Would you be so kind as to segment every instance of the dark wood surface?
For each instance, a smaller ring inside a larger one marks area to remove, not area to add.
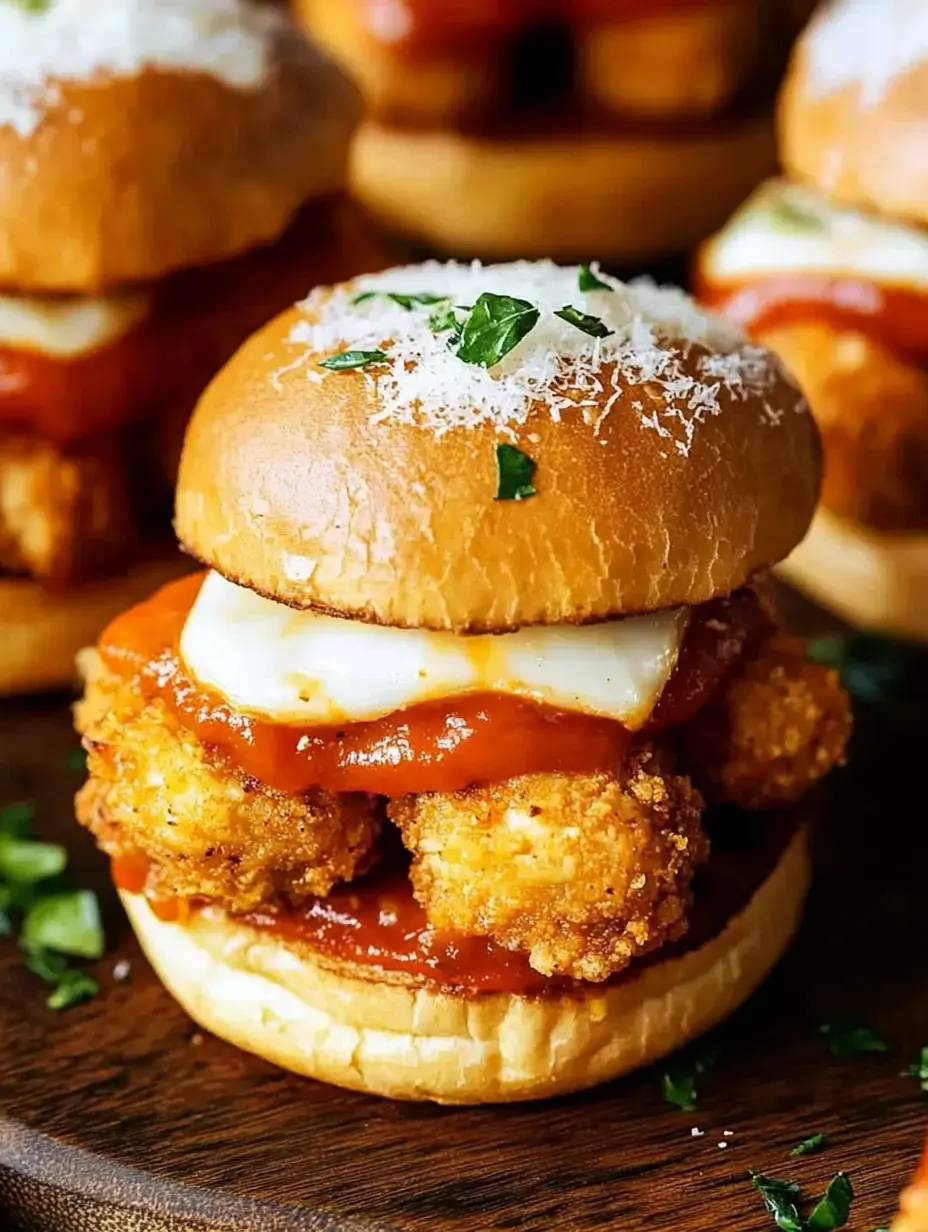
[[[904,723],[895,712],[874,712],[857,737],[857,768],[838,777],[818,837],[818,878],[801,936],[761,993],[717,1035],[722,1057],[704,1080],[698,1112],[684,1113],[661,1101],[659,1066],[588,1094],[543,1104],[464,1110],[390,1103],[297,1079],[199,1033],[161,988],[144,962],[107,888],[106,867],[71,820],[70,798],[79,778],[66,761],[75,745],[64,700],[0,706],[0,802],[34,799],[42,835],[69,841],[76,875],[100,887],[108,907],[109,953],[97,968],[104,992],[95,1002],[59,1015],[44,1009],[45,988],[22,968],[11,942],[0,947],[0,1227],[51,1232],[338,1229],[346,1232],[594,1229],[754,1232],[774,1227],[745,1178],[747,1167],[794,1178],[816,1192],[838,1168],[850,1172],[858,1194],[850,1227],[862,1232],[889,1224],[897,1192],[914,1165],[928,1117],[928,1102],[901,1072],[928,1039],[928,914],[925,890],[928,842],[924,780],[928,755],[916,701]],[[842,1011],[856,1012],[893,1042],[888,1054],[836,1061],[817,1032],[818,1023]],[[793,1143],[819,1129],[831,1143],[820,1155],[788,1160]],[[111,969],[123,957],[133,964],[128,982],[115,983]]]

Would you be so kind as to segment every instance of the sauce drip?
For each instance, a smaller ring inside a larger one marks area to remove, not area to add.
[[[700,288],[699,297],[706,305],[736,321],[753,335],[807,321],[823,322],[836,328],[861,331],[878,340],[897,355],[919,364],[928,362],[928,296],[902,287],[886,287],[864,279],[799,273],[761,278],[751,282],[725,285],[707,284]]]
[[[179,634],[205,575],[193,575],[170,584],[146,602],[118,617],[103,634],[98,648],[109,669],[136,681],[144,697],[162,699],[170,711],[205,744],[218,748],[246,774],[291,795],[318,786],[334,792],[365,792],[390,796],[430,791],[451,792],[475,783],[501,781],[517,775],[538,772],[589,773],[618,764],[632,736],[621,724],[611,719],[560,710],[521,698],[498,694],[477,694],[423,703],[378,719],[335,727],[306,728],[259,719],[232,708],[222,697],[192,680],[178,654]],[[650,725],[652,729],[685,721],[703,705],[736,660],[761,615],[754,593],[746,590],[694,610],[675,672],[662,694]]]
[[[373,976],[385,976],[447,992],[467,994],[498,992],[519,993],[558,992],[576,986],[570,979],[546,977],[531,968],[524,953],[506,950],[488,939],[431,930],[421,905],[415,900],[406,871],[406,856],[393,850],[373,872],[333,891],[325,898],[313,898],[298,907],[263,908],[241,917],[243,922],[336,963],[347,963]],[[722,932],[728,921],[744,908],[769,875],[799,826],[795,815],[773,816],[759,827],[741,815],[714,819],[709,815],[712,856],[696,873],[689,929],[684,938],[636,961],[629,970],[614,977],[609,984],[633,977],[643,966],[697,949]],[[119,888],[135,893],[143,892],[149,862],[142,855],[130,855],[113,861],[113,878]],[[198,904],[153,902],[151,907],[161,919],[175,920],[198,908]]]
[[[347,235],[341,206],[326,202],[306,208],[283,239],[258,251],[202,269],[176,273],[153,288],[150,313],[125,334],[89,352],[74,357],[56,356],[24,347],[0,347],[0,430],[19,430],[64,444],[140,419],[151,410],[173,404],[192,405],[203,388],[244,339],[280,311],[305,296],[309,284],[332,282],[343,276]]]
[[[568,24],[612,24],[652,17],[661,13],[706,7],[710,0],[470,0],[465,4],[438,3],[434,0],[354,0],[361,27],[375,40],[414,54],[442,54],[459,50],[463,45],[480,46],[491,40],[504,40],[532,26],[557,22]]]

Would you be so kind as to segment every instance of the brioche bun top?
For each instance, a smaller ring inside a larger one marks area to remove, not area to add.
[[[928,225],[928,149],[924,137],[928,114],[928,3],[924,0],[836,0],[822,7],[796,46],[780,100],[779,122],[782,160],[789,173],[812,184],[837,200]]]
[[[187,550],[229,578],[294,607],[311,607],[385,624],[460,631],[500,631],[530,624],[585,622],[705,600],[731,591],[790,552],[809,525],[819,487],[821,450],[805,401],[771,352],[747,342],[738,328],[701,310],[680,291],[605,278],[606,289],[579,291],[577,269],[545,262],[487,266],[431,263],[391,270],[315,293],[250,339],[203,396],[188,430],[179,476],[175,529]],[[539,319],[509,354],[488,368],[458,356],[452,333],[436,318],[489,295],[512,297],[487,308],[485,343],[501,317],[536,310]],[[537,465],[525,499],[499,499],[499,471],[521,458],[498,448],[513,447]],[[386,358],[351,371],[326,371],[319,360],[345,350],[379,352]],[[596,338],[554,314],[566,304],[585,314],[584,325],[609,335]]]
[[[342,186],[347,143],[360,110],[357,92],[340,71],[299,35],[282,12],[252,0],[58,0],[39,11],[0,2],[0,285],[15,291],[91,292],[110,284],[156,278],[172,270],[219,261],[279,237],[302,202]]]

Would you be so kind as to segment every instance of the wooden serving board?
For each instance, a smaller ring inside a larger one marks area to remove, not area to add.
[[[41,834],[68,842],[77,876],[99,887],[108,906],[109,955],[96,967],[104,991],[97,1000],[59,1015],[44,1009],[45,988],[22,968],[13,943],[0,944],[0,1227],[43,1232],[234,1230],[238,1232],[421,1232],[608,1229],[689,1232],[762,1232],[774,1226],[745,1177],[746,1168],[797,1179],[811,1195],[840,1168],[849,1171],[858,1193],[850,1228],[862,1232],[889,1224],[899,1189],[914,1166],[928,1118],[928,1100],[902,1071],[928,1040],[928,828],[924,793],[928,723],[877,712],[858,734],[856,769],[837,778],[818,838],[818,878],[802,933],[786,960],[752,1002],[717,1037],[721,1058],[702,1082],[698,1112],[685,1113],[662,1101],[659,1066],[585,1095],[542,1104],[456,1110],[388,1102],[297,1079],[198,1032],[151,974],[118,911],[101,860],[72,821],[70,799],[80,777],[67,764],[74,743],[66,701],[44,701],[0,707],[0,802],[32,798]],[[842,1010],[857,1013],[894,1044],[889,1053],[836,1061],[816,1027]],[[789,1160],[789,1147],[818,1129],[830,1136],[826,1151]],[[132,963],[129,981],[113,981],[113,965],[122,958]]]

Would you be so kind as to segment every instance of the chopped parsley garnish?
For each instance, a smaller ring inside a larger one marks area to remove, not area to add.
[[[797,1182],[768,1177],[750,1170],[748,1175],[763,1199],[766,1208],[773,1217],[777,1227],[783,1232],[833,1232],[847,1224],[854,1193],[850,1179],[845,1172],[838,1172],[829,1183],[824,1194],[807,1218],[800,1214],[798,1204],[802,1189]]]
[[[614,333],[600,318],[586,314],[569,305],[565,305],[561,310],[556,311],[554,315],[570,324],[587,335],[598,338],[605,338]]]
[[[456,355],[465,362],[489,368],[500,362],[537,324],[540,314],[538,309],[525,300],[486,292],[480,295],[463,323]]]
[[[25,967],[53,987],[46,1004],[55,1010],[67,1008],[96,994],[99,986],[86,972],[71,965],[71,957],[95,959],[103,954],[104,938],[96,895],[90,891],[66,889],[61,878],[67,864],[67,852],[60,845],[37,841],[32,834],[33,807],[27,804],[11,804],[0,810],[0,935],[13,936],[17,934]]]
[[[928,1046],[924,1046],[921,1050],[920,1060],[909,1067],[906,1072],[906,1076],[913,1077],[919,1081],[922,1091],[928,1093]]]
[[[785,199],[780,199],[770,203],[770,214],[773,220],[779,223],[786,229],[797,231],[820,232],[825,230],[825,224],[822,218],[804,209]]]
[[[448,298],[447,296],[429,293],[405,293],[382,290],[370,290],[359,293],[352,299],[351,304],[357,305],[378,297],[389,299],[407,310],[411,310],[417,307],[430,306],[446,302]]]
[[[529,456],[517,448],[507,443],[498,443],[496,447],[497,485],[496,500],[523,500],[537,494],[532,482],[537,463]]]
[[[832,1052],[836,1057],[847,1058],[865,1054],[886,1052],[888,1047],[887,1043],[868,1027],[851,1018],[841,1018],[822,1024],[819,1029],[821,1034],[826,1037]]]
[[[717,1054],[708,1049],[679,1057],[672,1061],[662,1075],[662,1087],[664,1099],[685,1111],[694,1111],[698,1101],[697,1080],[704,1075],[717,1060]]]
[[[797,1157],[817,1152],[825,1146],[826,1142],[826,1138],[823,1133],[818,1132],[801,1141],[790,1151],[790,1157]]]
[[[582,292],[587,292],[600,290],[604,291],[613,292],[614,288],[597,276],[597,275],[592,269],[590,264],[581,264],[578,273],[578,289]]]
[[[451,331],[452,335],[450,343],[455,346],[459,343],[463,324],[458,320],[455,307],[445,300],[440,307],[430,314],[428,322],[430,330],[434,333],[442,333]]]
[[[801,1191],[798,1183],[776,1179],[749,1170],[748,1174],[756,1190],[760,1193],[766,1209],[774,1218],[777,1227],[783,1232],[804,1232],[804,1226],[796,1203]]]
[[[878,635],[860,634],[851,636],[825,636],[811,639],[807,645],[810,657],[815,661],[839,669],[843,685],[859,701],[875,704],[884,704],[900,694],[904,687],[911,663],[912,651],[905,644]]]
[[[87,757],[84,748],[76,748],[69,751],[67,759],[67,765],[68,769],[76,773],[85,773],[87,766]]]
[[[823,1196],[817,1204],[808,1219],[806,1226],[810,1232],[831,1232],[844,1226],[848,1221],[854,1193],[850,1179],[845,1172],[838,1172],[828,1185]]]
[[[387,354],[382,350],[345,350],[331,355],[318,361],[319,365],[333,371],[343,371],[361,368],[368,365],[386,362],[388,358]]]

